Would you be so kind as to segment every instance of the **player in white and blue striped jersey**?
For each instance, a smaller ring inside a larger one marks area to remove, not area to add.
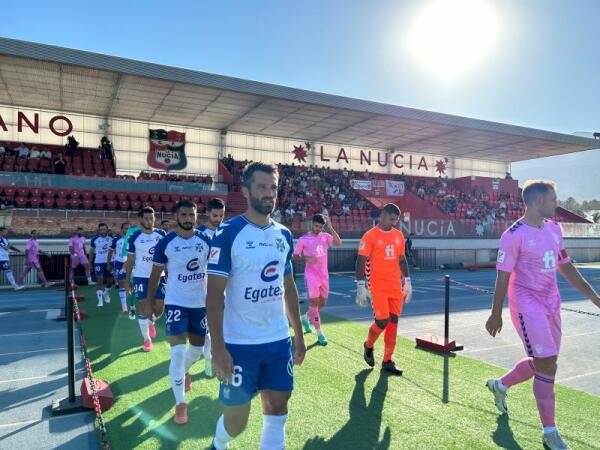
[[[110,303],[110,293],[108,284],[111,274],[108,269],[108,254],[112,242],[112,238],[108,233],[108,227],[106,223],[100,223],[98,226],[98,234],[91,239],[90,252],[88,258],[93,267],[96,278],[96,293],[98,300],[97,307],[102,307],[104,302]]]
[[[210,239],[214,236],[215,230],[220,226],[224,219],[225,211],[225,203],[222,199],[214,197],[210,199],[207,203],[207,220],[205,224],[198,226],[198,232],[199,231]]]
[[[163,230],[154,228],[155,220],[155,213],[153,208],[146,206],[137,213],[140,220],[140,228],[132,233],[127,239],[127,251],[128,255],[125,265],[126,276],[125,281],[127,295],[131,293],[131,277],[133,273],[133,290],[139,304],[138,313],[138,321],[141,333],[144,340],[144,351],[152,351],[152,343],[151,339],[156,337],[156,330],[153,322],[162,315],[165,286],[165,282],[163,276],[154,296],[155,300],[154,306],[147,301],[148,295],[148,280],[152,271],[155,247],[165,235]]]
[[[210,243],[207,237],[194,229],[197,216],[197,207],[191,200],[182,200],[176,204],[174,210],[176,222],[176,229],[160,240],[155,249],[153,260],[154,265],[148,284],[148,301],[152,303],[162,272],[166,269],[169,275],[165,296],[166,331],[171,347],[171,362],[169,368],[169,376],[176,403],[175,423],[182,425],[187,423],[187,405],[185,401],[185,391],[191,390],[191,378],[188,373],[191,366],[204,355],[205,337],[208,331],[205,306],[206,294],[206,269]],[[188,339],[190,346],[186,349]]]
[[[5,271],[6,277],[14,289],[17,290],[23,289],[25,287],[22,285],[18,285],[15,279],[9,263],[9,250],[13,250],[17,252],[22,253],[22,251],[11,245],[6,237],[7,232],[7,228],[1,225],[0,230],[0,271]]]
[[[242,192],[248,201],[248,208],[244,215],[238,216],[222,224],[216,231],[211,244],[208,268],[207,309],[208,321],[212,336],[213,371],[221,382],[219,397],[224,406],[222,415],[218,420],[212,446],[219,450],[227,448],[230,441],[244,430],[249,416],[251,399],[260,390],[263,403],[263,427],[260,449],[283,449],[285,445],[285,425],[287,418],[287,405],[293,389],[293,365],[302,363],[306,351],[299,311],[298,294],[291,267],[293,248],[292,234],[288,229],[270,218],[276,202],[278,178],[277,167],[262,163],[252,163],[244,170]],[[294,331],[295,354],[293,357],[289,328],[290,323]]]

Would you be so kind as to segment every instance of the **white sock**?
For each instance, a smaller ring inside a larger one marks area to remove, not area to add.
[[[319,328],[320,329],[316,329],[316,332],[318,336],[322,336],[323,334],[322,330]]]
[[[87,280],[88,284],[92,284],[92,282],[93,282],[91,277],[87,277]]]
[[[543,427],[543,433],[546,434],[551,433],[557,431],[558,431],[556,426],[551,426],[553,427]]]
[[[127,308],[126,297],[126,292],[124,288],[119,288],[119,296],[122,308],[122,309],[126,309]]]
[[[97,290],[96,293],[97,297],[99,301],[99,303],[103,303],[103,292],[101,290]]]
[[[200,359],[203,355],[204,350],[204,346],[196,346],[190,345],[185,353],[185,361],[184,365],[185,371],[184,373],[187,373],[193,364]]]
[[[110,289],[107,287],[105,287],[104,292],[107,296],[108,295],[110,294]]]
[[[210,334],[207,334],[205,337],[204,350],[204,358],[207,359],[211,359],[212,355],[211,354],[211,339]]]
[[[176,404],[185,403],[184,392],[184,387],[185,389],[184,380],[185,373],[184,366],[184,360],[186,356],[186,348],[185,344],[178,344],[180,345],[171,346],[171,360],[169,368],[169,376],[172,388],[175,398]]]
[[[504,385],[500,378],[497,381],[496,379],[496,384],[500,391],[505,392],[507,391],[508,387]]]
[[[281,416],[267,415],[263,415],[263,427],[260,444],[260,450],[280,450],[285,448],[285,425],[288,416],[286,414]]]
[[[138,322],[142,336],[145,342],[150,339],[149,334],[149,320],[144,316],[138,315]]]
[[[217,422],[215,434],[213,441],[213,446],[218,450],[226,450],[229,446],[229,442],[233,440],[233,437],[229,435],[225,428],[224,423],[224,417],[225,416],[221,415]]]
[[[6,271],[6,277],[10,283],[13,287],[17,287],[17,284],[14,278],[14,276],[11,270],[7,270],[9,271]]]

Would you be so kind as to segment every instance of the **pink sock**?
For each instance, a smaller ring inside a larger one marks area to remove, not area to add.
[[[555,406],[554,383],[554,378],[536,371],[534,378],[533,385],[533,391],[536,401],[541,421],[544,427],[552,427],[556,426],[555,421]]]
[[[320,317],[318,307],[314,306],[310,306],[307,313],[311,323],[315,328],[315,329],[319,330],[321,326],[320,323]]]
[[[501,378],[501,382],[508,388],[510,387],[528,380],[534,376],[534,371],[533,358],[523,358],[515,364],[515,365],[506,375]]]

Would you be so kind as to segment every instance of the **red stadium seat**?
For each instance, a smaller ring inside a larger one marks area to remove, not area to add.
[[[56,204],[57,208],[62,209],[66,209],[67,203],[67,199],[63,197],[57,197],[56,202]]]
[[[84,200],[88,199],[92,199],[94,191],[84,190],[81,195]]]
[[[116,197],[116,193],[113,191],[106,191],[106,199],[110,201],[110,200],[114,200]]]
[[[29,189],[25,188],[18,188],[17,190],[17,194],[18,196],[27,198],[29,194]]]
[[[131,202],[140,200],[139,199],[139,195],[138,192],[128,192],[127,197]]]
[[[96,190],[97,191],[93,191],[92,196],[94,200],[104,200],[105,195],[104,191],[100,191]]]
[[[26,207],[27,202],[27,198],[19,196],[15,198],[15,205],[20,208],[22,208]]]
[[[158,201],[154,202],[153,202],[149,205],[151,206],[158,212],[162,211],[164,207],[162,202]]]
[[[94,205],[94,201],[92,199],[88,198],[87,199],[83,199],[83,208],[87,210],[91,210],[93,205]]]
[[[167,212],[172,212],[174,208],[175,204],[175,203],[168,201],[170,202],[164,202],[163,207],[164,205],[164,211]]]
[[[30,191],[31,196],[34,197],[42,197],[42,190],[38,188],[32,188]]]
[[[152,193],[151,192],[150,197],[151,202],[159,202],[160,200],[160,195],[157,193]]]
[[[79,208],[81,205],[81,200],[77,197],[75,197],[68,200],[68,207],[71,209],[79,209]]]
[[[130,204],[128,200],[124,199],[119,201],[119,206],[121,210],[125,211],[129,210],[129,208]]]
[[[54,198],[49,197],[45,197],[43,200],[43,203],[44,207],[49,209],[54,207],[55,202]]]
[[[94,205],[96,209],[105,209],[106,207],[106,201],[103,199],[95,199],[94,201]]]
[[[28,160],[21,158],[19,158],[16,163],[17,167],[17,170],[23,172],[27,170],[27,164]]]
[[[118,192],[117,195],[118,200],[122,201],[123,200],[127,200],[128,195],[127,192]]]
[[[112,210],[116,210],[118,205],[118,202],[114,198],[107,201],[107,203],[108,209]]]
[[[80,191],[76,189],[73,189],[69,191],[69,195],[71,199],[80,199],[81,197],[81,191]]]
[[[16,193],[16,188],[12,187],[5,187],[4,190],[5,196],[11,199],[14,198],[14,197]]]
[[[162,203],[169,202],[170,200],[170,195],[168,194],[160,194],[160,201],[164,202]]]
[[[28,168],[30,171],[34,171],[34,172],[39,170],[40,162],[41,161],[37,158],[33,158],[35,159],[30,159],[28,162]]]
[[[150,194],[146,192],[141,192],[140,194],[139,192],[139,197],[140,201],[144,202],[145,203],[149,201],[150,199]]]
[[[135,201],[131,201],[130,206],[131,210],[135,211],[139,211],[140,210],[142,206],[142,202],[141,201],[133,200]]]
[[[42,199],[39,197],[32,197],[30,200],[30,204],[32,208],[39,208],[40,204],[42,203]]]

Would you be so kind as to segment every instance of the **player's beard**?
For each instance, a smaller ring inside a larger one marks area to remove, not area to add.
[[[193,224],[192,222],[180,222],[178,219],[177,221],[177,225],[182,229],[186,231],[188,231],[192,229],[194,225]]]
[[[275,200],[273,197],[273,203],[269,205],[269,204],[262,203],[264,199],[259,199],[258,197],[250,196],[250,203],[253,209],[259,213],[266,216],[272,213],[275,207]]]

